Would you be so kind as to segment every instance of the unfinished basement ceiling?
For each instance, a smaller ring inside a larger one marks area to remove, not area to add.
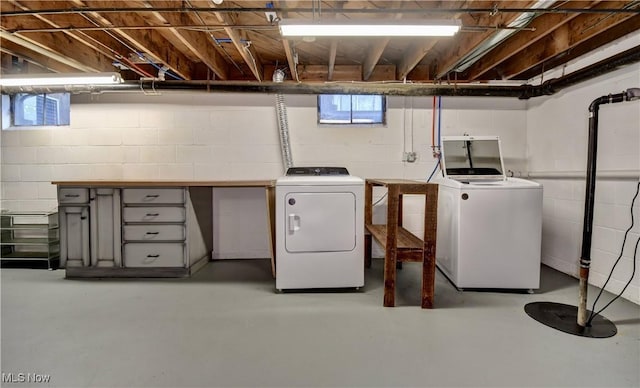
[[[240,81],[269,82],[276,68],[285,71],[287,82],[314,83],[330,81],[440,83],[462,83],[501,80],[525,81],[637,30],[640,26],[640,1],[326,1],[242,1],[216,0],[108,1],[76,0],[62,1],[2,0],[0,4],[1,74],[56,72],[120,72],[126,80],[163,77],[167,80],[236,82]],[[453,37],[431,38],[346,38],[282,39],[278,27],[278,20],[287,18],[316,20],[323,19],[457,19],[462,25],[462,30]]]

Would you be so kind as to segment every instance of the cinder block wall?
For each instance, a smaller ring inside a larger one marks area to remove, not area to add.
[[[139,93],[72,96],[71,127],[45,130],[2,131],[2,208],[47,210],[56,206],[56,192],[52,180],[114,180],[167,179],[186,180],[275,179],[283,174],[275,109],[275,95],[184,93],[166,93],[161,96],[146,96]],[[426,179],[435,165],[431,149],[432,98],[389,97],[388,102],[387,125],[382,127],[356,127],[318,126],[316,96],[286,95],[293,158],[296,165],[327,165],[347,167],[353,175],[362,177]],[[525,165],[525,147],[526,103],[515,99],[495,98],[444,98],[441,122],[443,134],[501,135],[509,169],[521,171]],[[241,190],[228,189],[215,191],[216,257],[268,257],[268,246],[264,207],[264,193],[260,190]],[[407,198],[406,223],[417,235],[422,233],[422,200]],[[417,163],[402,162],[403,151],[417,151]],[[384,200],[375,209],[376,218],[381,222],[386,212]]]
[[[587,164],[588,112],[589,104],[598,97],[612,93],[619,93],[631,87],[640,87],[640,65],[636,64],[565,90],[553,96],[530,101],[527,113],[527,127],[528,167],[531,173],[542,175],[549,173],[557,174],[557,178],[539,180],[544,186],[542,262],[577,277],[582,238],[585,190],[585,179],[569,178],[576,175],[584,176]],[[640,100],[613,104],[601,105],[599,115],[598,172],[602,178],[597,179],[591,256],[592,260],[590,282],[599,287],[603,285],[621,251],[624,232],[631,224],[631,202],[637,186],[640,167]],[[640,200],[637,200],[634,209],[635,225],[628,236],[621,260],[607,288],[610,292],[619,293],[631,276],[633,264],[633,248],[640,234]],[[640,304],[640,277],[638,269],[633,280],[623,297]],[[607,178],[607,174],[626,175],[626,178]]]

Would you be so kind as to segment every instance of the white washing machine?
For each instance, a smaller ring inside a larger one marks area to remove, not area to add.
[[[344,167],[294,167],[287,170],[287,175],[276,180],[276,286],[278,290],[291,289],[363,287],[364,282],[364,180],[350,175]]]
[[[457,288],[539,289],[541,251],[542,208],[543,192],[542,186],[535,182],[505,176],[499,138],[494,136],[453,136],[442,138],[441,160],[444,178],[439,180],[438,225],[436,257],[437,266]]]

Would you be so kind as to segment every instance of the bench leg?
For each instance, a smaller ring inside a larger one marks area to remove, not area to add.
[[[425,249],[425,253],[423,259],[423,271],[422,284],[421,307],[430,309],[434,307],[435,272],[435,254],[431,253],[436,251],[434,246],[432,249]]]
[[[365,268],[369,268],[371,267],[371,263],[372,257],[371,259],[372,249],[372,236],[369,234],[365,234],[364,239],[364,266]]]
[[[395,307],[395,292],[396,270],[396,255],[388,252],[385,258],[384,267],[384,301],[383,305],[386,307]]]

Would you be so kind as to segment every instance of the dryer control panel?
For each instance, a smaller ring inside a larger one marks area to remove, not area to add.
[[[345,175],[350,175],[347,169],[343,167],[292,167],[287,169],[286,176],[322,176]]]

